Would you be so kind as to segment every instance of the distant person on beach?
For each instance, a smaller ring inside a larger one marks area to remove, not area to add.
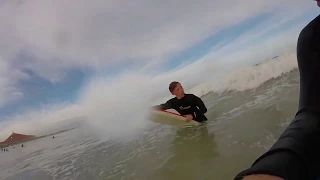
[[[238,174],[235,178],[235,180],[320,180],[320,14],[315,19],[310,22],[301,32],[298,39],[297,48],[297,57],[300,76],[300,95],[298,112],[291,123],[270,150],[257,159],[250,168]],[[320,7],[320,0],[316,0],[319,7]]]
[[[176,110],[177,112],[186,117],[186,122],[188,122],[192,120],[194,120],[198,122],[204,122],[208,120],[204,114],[207,112],[207,109],[201,98],[200,98],[193,94],[185,94],[184,90],[182,86],[179,82],[174,81],[169,84],[169,90],[175,97],[167,101],[166,103],[155,106],[153,106],[153,108],[161,110],[172,109]]]

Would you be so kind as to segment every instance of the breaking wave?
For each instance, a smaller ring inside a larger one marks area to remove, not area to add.
[[[187,91],[194,94],[199,96],[203,96],[209,93],[213,92],[218,93],[222,93],[228,91],[243,91],[256,88],[263,84],[271,79],[277,78],[293,70],[297,69],[297,65],[296,56],[293,52],[289,54],[285,54],[281,56],[270,59],[254,65],[243,67],[237,70],[234,70],[228,75],[220,78],[218,77],[219,80],[214,82],[208,82],[199,84],[192,88]]]

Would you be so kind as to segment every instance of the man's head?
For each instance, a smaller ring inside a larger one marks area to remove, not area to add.
[[[320,0],[314,0],[317,1],[317,4],[320,8]]]
[[[178,99],[182,99],[180,98],[184,97],[184,90],[182,86],[179,82],[175,81],[174,81],[170,83],[169,87],[169,91],[170,91],[172,95],[175,95]]]

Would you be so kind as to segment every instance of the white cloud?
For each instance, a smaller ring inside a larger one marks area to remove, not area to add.
[[[23,96],[23,94],[16,86],[16,84],[18,80],[27,79],[28,77],[29,76],[18,69],[15,69],[8,61],[4,61],[0,55],[0,108],[1,108],[6,104],[12,101],[14,101],[18,99]]]
[[[77,0],[62,1],[64,0],[51,1],[35,0],[17,4],[9,1],[2,6],[3,15],[1,19],[0,38],[4,40],[3,44],[7,47],[5,53],[11,53],[15,54],[21,50],[27,50],[40,57],[42,61],[48,61],[52,64],[63,66],[92,66],[97,67],[122,60],[132,59],[149,61],[149,58],[166,57],[194,45],[209,36],[222,29],[241,22],[258,14],[281,10],[288,11],[297,6],[302,7],[306,4],[298,1],[292,1],[286,7],[282,5],[285,1],[260,1],[248,0],[230,3],[222,0],[211,1],[205,0],[194,3],[190,1],[164,1],[160,3],[143,0],[133,2],[128,0],[120,1],[107,1],[97,0],[93,1]],[[53,56],[64,60],[52,59]]]
[[[102,0],[87,1],[83,0],[58,0],[54,1],[35,0],[31,1],[7,1],[1,6],[0,17],[0,69],[0,107],[13,99],[23,96],[17,86],[17,81],[28,77],[21,69],[29,68],[42,77],[52,81],[57,81],[62,78],[65,70],[71,67],[81,67],[97,69],[112,66],[118,62],[135,61],[145,64],[145,69],[154,68],[173,55],[195,45],[210,36],[223,29],[242,22],[261,13],[271,13],[275,16],[269,21],[239,37],[237,41],[209,54],[192,64],[170,73],[161,75],[153,79],[143,75],[130,74],[117,84],[109,85],[105,79],[98,79],[85,87],[76,104],[71,104],[45,107],[48,111],[29,110],[24,113],[9,118],[13,124],[0,127],[5,127],[0,132],[8,133],[12,129],[22,130],[33,132],[34,128],[28,125],[35,123],[45,126],[48,122],[52,123],[79,116],[85,116],[96,125],[115,133],[125,126],[134,125],[143,121],[130,121],[144,118],[136,116],[137,110],[145,113],[144,107],[150,104],[149,98],[166,96],[168,83],[172,80],[178,80],[184,83],[189,87],[211,79],[218,73],[238,65],[236,61],[243,60],[249,57],[254,60],[267,51],[270,54],[292,42],[291,35],[296,36],[296,31],[269,40],[262,44],[247,51],[232,53],[222,58],[218,55],[241,47],[247,40],[253,40],[261,34],[281,24],[299,16],[315,4],[295,0],[288,2],[284,0],[265,1],[247,0],[232,2],[219,0],[213,1],[206,0],[198,1],[164,1],[154,2],[143,0],[134,1]],[[20,63],[13,61],[19,52],[27,52],[37,57],[31,61]],[[292,10],[299,8],[299,13],[294,14]],[[118,112],[122,107],[129,112]],[[284,44],[278,44],[279,37]],[[152,69],[160,73],[161,69]],[[277,43],[277,47],[269,46]],[[226,67],[226,62],[232,63]]]

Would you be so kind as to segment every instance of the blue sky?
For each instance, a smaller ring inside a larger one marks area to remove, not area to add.
[[[230,7],[229,2],[220,0],[212,1],[201,0],[196,4],[192,4],[193,1],[183,1],[179,3],[168,1],[148,3],[144,0],[137,1],[135,5],[128,1],[84,1],[80,3],[60,1],[40,1],[35,0],[18,4],[8,1],[3,4],[0,19],[0,37],[5,40],[0,43],[0,88],[5,89],[1,92],[0,111],[0,121],[7,123],[11,121],[25,123],[22,115],[33,113],[35,119],[43,121],[46,116],[35,113],[50,105],[65,104],[79,104],[90,96],[87,92],[97,92],[92,90],[95,80],[117,83],[118,76],[133,78],[137,73],[153,82],[159,79],[154,88],[161,88],[173,79],[190,80],[192,85],[197,83],[196,79],[201,79],[203,69],[213,67],[218,63],[229,62],[231,58],[241,64],[243,60],[258,57],[262,60],[275,56],[285,47],[293,47],[299,30],[320,13],[313,2],[303,2],[296,0],[290,2],[279,0],[260,2],[252,0],[244,0],[240,2],[236,2]],[[127,88],[144,83],[137,79],[136,83]],[[165,88],[157,90],[163,94],[167,93]],[[248,52],[256,52],[256,55],[248,55]],[[110,83],[105,84],[109,87]],[[278,41],[282,43],[273,43]]]

